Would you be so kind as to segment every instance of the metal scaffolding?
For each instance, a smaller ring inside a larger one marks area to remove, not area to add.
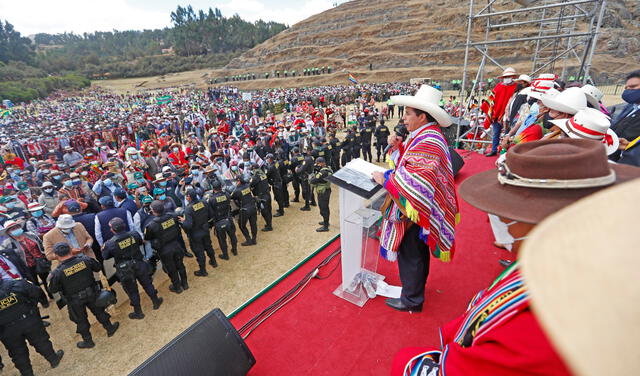
[[[531,72],[527,72],[532,78],[541,73],[555,73],[564,81],[570,67],[576,67],[576,77],[582,77],[582,83],[589,81],[589,74],[599,32],[606,7],[606,0],[469,0],[469,9],[463,73],[460,100],[464,107],[461,116],[457,119],[456,142],[459,148],[462,142],[485,144],[491,141],[476,140],[477,133],[485,131],[476,125],[462,134],[461,130],[462,124],[467,122],[463,119],[473,114],[468,110],[474,95],[480,101],[479,91],[483,89],[481,84],[488,64],[492,64],[503,70],[511,64],[531,58]],[[491,54],[489,47],[512,45],[514,53],[519,55],[511,54],[507,62],[500,62],[499,58]],[[476,77],[469,86],[469,76],[473,66],[477,66]],[[472,61],[471,52],[478,51],[478,61]],[[517,52],[530,50],[533,46],[533,55]],[[473,140],[467,140],[468,133],[474,135]],[[482,40],[478,40],[478,35],[483,35]]]

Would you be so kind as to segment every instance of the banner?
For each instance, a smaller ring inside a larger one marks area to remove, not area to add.
[[[172,96],[168,95],[163,95],[165,96],[156,97],[156,100],[157,104],[161,105],[162,104],[167,104],[172,102]]]
[[[242,100],[245,101],[251,101],[252,99],[252,95],[251,93],[243,92],[242,95]]]

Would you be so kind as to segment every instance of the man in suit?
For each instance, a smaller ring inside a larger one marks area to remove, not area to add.
[[[640,167],[640,135],[640,69],[632,72],[628,75],[626,80],[625,89],[622,94],[622,98],[627,104],[618,115],[614,116],[611,128],[620,139],[620,145],[621,151],[614,153],[610,158],[620,163],[635,165]]]

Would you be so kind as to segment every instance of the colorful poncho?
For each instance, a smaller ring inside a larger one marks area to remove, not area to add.
[[[385,173],[386,181],[384,185],[392,202],[383,207],[383,218],[380,234],[381,255],[387,260],[396,261],[398,249],[406,230],[414,223],[421,227],[420,237],[429,247],[435,257],[443,261],[450,261],[454,252],[454,229],[459,219],[457,200],[448,146],[436,124],[424,128],[414,137],[401,145],[395,167]]]

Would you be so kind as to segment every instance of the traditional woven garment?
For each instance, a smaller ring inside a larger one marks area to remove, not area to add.
[[[429,247],[435,257],[443,261],[450,261],[454,252],[454,227],[459,220],[458,207],[448,146],[437,125],[433,124],[426,127],[400,147],[399,154],[395,168],[385,173],[386,182],[385,187],[392,201],[383,208],[383,218],[380,234],[381,255],[386,259],[394,262],[397,258],[397,251],[405,232],[411,225],[415,224],[421,227],[420,237]]]

